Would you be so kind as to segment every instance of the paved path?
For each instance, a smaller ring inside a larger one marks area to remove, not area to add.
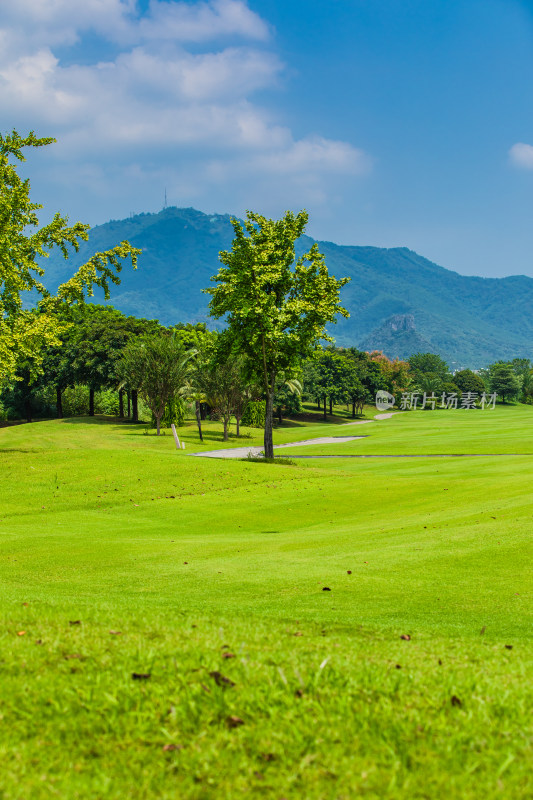
[[[220,458],[246,458],[249,456],[257,456],[263,452],[263,447],[259,446],[221,449],[211,451],[194,453],[190,454],[201,457]],[[310,445],[317,444],[332,444],[341,443],[357,439],[366,438],[363,436],[330,436],[328,437],[322,437],[277,445],[273,446],[275,450],[289,447]]]
[[[194,453],[189,454],[200,457],[219,458],[246,458],[249,456],[259,456],[263,451],[263,446],[247,446],[249,447],[230,448]],[[365,436],[327,436],[322,437],[277,445],[273,446],[275,450],[289,447],[319,444],[336,444],[363,438]],[[386,413],[376,415],[374,419],[368,420],[356,420],[343,424],[342,427],[372,423],[376,420],[384,420],[394,416],[396,412]],[[316,456],[304,456],[310,458]]]

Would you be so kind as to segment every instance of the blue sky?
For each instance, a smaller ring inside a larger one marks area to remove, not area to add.
[[[408,247],[444,266],[465,274],[496,276],[533,273],[533,3],[522,0],[270,0],[208,0],[201,2],[110,0],[4,0],[0,6],[0,127],[57,136],[59,144],[33,155],[26,166],[35,195],[46,207],[93,224],[143,211],[157,211],[162,207],[165,187],[170,205],[193,206],[207,212],[242,214],[247,207],[274,217],[305,206],[310,214],[309,234],[344,244]]]

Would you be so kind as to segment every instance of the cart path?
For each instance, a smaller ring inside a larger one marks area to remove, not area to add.
[[[261,446],[244,446],[246,447],[220,449],[194,453],[189,454],[198,457],[221,458],[239,458],[256,457],[262,454],[264,448]],[[274,449],[279,449],[297,446],[301,446],[327,444],[335,444],[366,438],[363,434],[358,436],[327,436],[276,445],[274,445]],[[372,423],[376,420],[384,420],[396,415],[397,411],[390,413],[377,414],[374,419],[366,420],[355,420],[341,425],[341,427]]]
[[[246,458],[249,456],[258,456],[262,453],[264,448],[261,446],[248,446],[246,447],[220,449],[211,451],[192,453],[190,455],[201,457],[218,458]],[[364,438],[364,436],[328,436],[276,445],[273,446],[275,450],[289,447],[322,444],[334,444],[346,442]]]

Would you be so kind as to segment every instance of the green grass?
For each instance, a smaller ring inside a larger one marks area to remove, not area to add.
[[[192,422],[179,431],[189,449],[177,452],[172,437],[145,436],[142,427],[102,419],[46,422],[0,429],[0,601],[0,749],[0,798],[234,798],[242,795],[257,798],[528,798],[533,792],[530,773],[532,689],[531,526],[531,457],[346,459],[303,460],[291,465],[193,458],[187,453],[201,450]],[[414,412],[353,429],[368,438],[340,445],[305,447],[305,453],[529,453],[533,409],[517,406],[482,412]],[[340,412],[327,426],[310,418],[278,429],[275,441],[296,441],[326,434],[346,420]],[[223,445],[218,424],[207,424],[204,450]],[[226,445],[261,443],[261,432],[249,430]],[[279,452],[294,459],[295,447]]]

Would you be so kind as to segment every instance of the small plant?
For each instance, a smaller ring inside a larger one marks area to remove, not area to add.
[[[263,454],[254,455],[250,451],[245,459],[240,459],[243,461],[257,463],[280,464],[282,465],[297,466],[297,463],[290,458],[282,457],[265,458]]]

